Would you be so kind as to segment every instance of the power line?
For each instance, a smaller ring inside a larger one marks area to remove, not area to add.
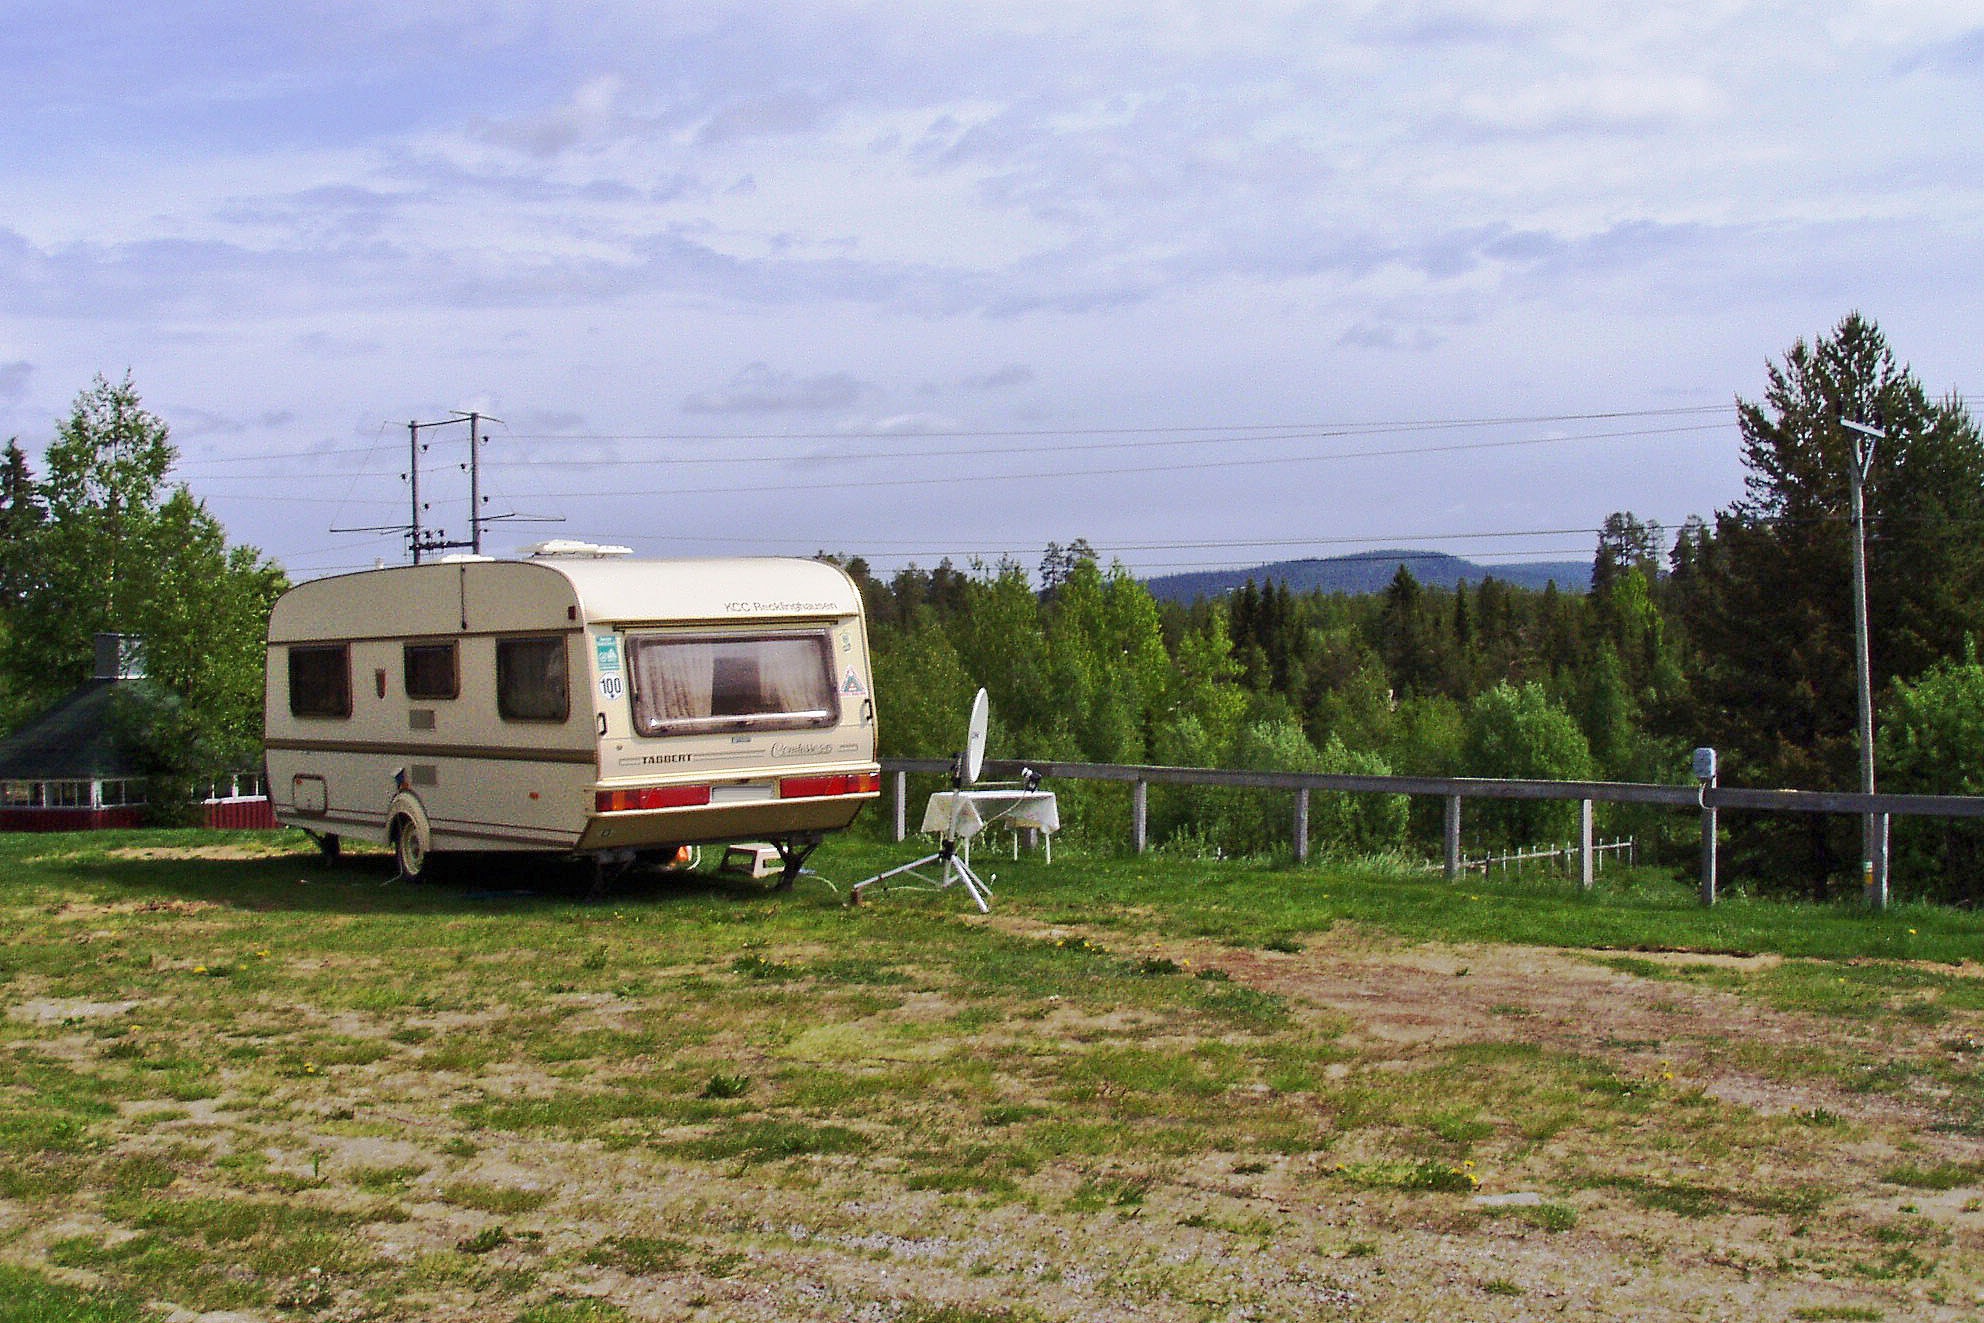
[[[1108,440],[1089,445],[1058,445],[1024,453],[1103,450],[1320,439],[1495,427],[1727,414],[1733,421],[1734,406],[1718,405],[1590,413],[1352,423],[1209,424],[1141,427],[921,430],[907,433],[850,431],[771,433],[496,433],[487,439],[509,442],[648,442],[653,443],[831,441],[881,443],[941,440],[1097,437],[1157,438],[1138,441]],[[582,459],[557,457],[555,465],[578,467],[640,466],[650,464],[778,463],[812,458],[787,454],[726,455]],[[248,464],[285,459],[317,460],[332,456],[375,453],[375,446],[259,453],[253,456],[215,457],[191,462],[192,466]],[[932,451],[890,451],[869,455],[841,453],[837,458],[895,458],[1014,453],[1010,445],[975,449],[946,448]]]
[[[677,497],[693,495],[763,494],[769,491],[871,490],[991,482],[1027,482],[1169,473],[1200,472],[1271,466],[1521,448],[1581,441],[1624,439],[1714,430],[1711,426],[1692,426],[1585,434],[1569,437],[1551,437],[1335,452],[1327,454],[1234,458],[1197,462],[1018,472],[978,472],[950,475],[795,482],[784,487],[759,484],[602,491],[539,491],[538,496],[583,499],[607,497]]]
[[[1165,436],[1197,432],[1230,434],[1265,433],[1285,433],[1310,436],[1382,434],[1392,432],[1474,428],[1724,413],[1735,416],[1734,404],[1578,413],[1494,416],[1364,422],[1307,422],[1252,424],[1225,423],[1075,428],[996,429],[920,429],[902,432],[846,431],[727,433],[656,432],[646,433],[507,433],[508,439],[540,441],[644,441],[648,442],[830,440],[891,440],[1150,435]]]

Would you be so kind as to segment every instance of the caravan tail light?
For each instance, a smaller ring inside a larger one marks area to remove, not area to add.
[[[778,785],[780,799],[880,793],[880,775],[876,772],[855,773],[782,778]]]
[[[599,813],[705,806],[711,801],[711,787],[707,785],[678,785],[617,790],[600,790],[595,793],[595,808]]]

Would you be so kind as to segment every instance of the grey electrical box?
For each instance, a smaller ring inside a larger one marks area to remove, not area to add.
[[[1714,781],[1717,776],[1717,754],[1715,749],[1710,747],[1703,747],[1692,750],[1692,768],[1695,779],[1704,782]]]

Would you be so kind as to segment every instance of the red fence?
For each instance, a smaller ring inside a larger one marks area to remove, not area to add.
[[[209,828],[227,830],[274,829],[278,825],[274,816],[271,801],[266,797],[208,800],[202,804],[204,825]]]
[[[143,805],[126,805],[113,807],[18,807],[0,808],[0,831],[45,832],[62,832],[137,827],[142,825],[145,812]]]

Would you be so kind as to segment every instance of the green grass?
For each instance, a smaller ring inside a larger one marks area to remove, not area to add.
[[[1984,1162],[1957,1162],[1951,1161],[1922,1165],[1904,1164],[1886,1170],[1880,1178],[1885,1182],[1910,1188],[1943,1191],[1971,1186],[1984,1182]]]
[[[1612,873],[1588,896],[1559,880],[1448,883],[1398,867],[1296,869],[1151,857],[1002,861],[994,923],[941,895],[898,891],[851,910],[811,880],[788,894],[713,874],[646,882],[589,905],[569,876],[524,863],[477,887],[387,885],[384,858],[327,868],[295,840],[245,837],[275,852],[260,858],[137,857],[120,851],[241,844],[209,833],[109,833],[85,838],[0,838],[0,994],[48,1013],[0,1018],[0,1193],[36,1222],[87,1227],[39,1252],[0,1244],[0,1320],[146,1317],[140,1299],[180,1309],[414,1319],[445,1309],[501,1319],[620,1319],[635,1295],[594,1298],[624,1278],[669,1279],[716,1311],[723,1282],[778,1286],[777,1249],[932,1264],[934,1275],[997,1287],[979,1305],[902,1296],[896,1316],[912,1320],[1035,1319],[1026,1291],[1078,1241],[1099,1258],[1133,1251],[1082,1241],[1107,1224],[1190,1229],[1206,1242],[1138,1261],[1138,1291],[1272,1316],[1297,1297],[1242,1301],[1212,1265],[1267,1243],[1376,1245],[1375,1234],[1425,1222],[1455,1236],[1561,1234],[1594,1225],[1591,1201],[1725,1234],[1760,1218],[1781,1238],[1818,1219],[1842,1242],[1830,1265],[1865,1284],[1912,1283],[1944,1271],[1914,1221],[1905,1244],[1835,1216],[1833,1187],[1784,1180],[1873,1133],[1823,1106],[1766,1118],[1636,1065],[1665,1046],[1621,1037],[1582,1053],[1511,1039],[1540,1027],[1524,989],[1482,1003],[1497,1032],[1479,1041],[1396,1044],[1349,1034],[1355,1020],[1258,975],[1424,941],[1564,946],[1634,978],[1731,994],[1840,1026],[1842,1038],[1771,1049],[1757,1069],[1874,1093],[1934,1093],[1953,1128],[1984,1120],[1976,1030],[1984,984],[1946,966],[1983,947],[1984,917],[1909,909],[1884,916],[1736,898],[1707,913],[1672,879]],[[1863,1174],[1865,1181],[1940,1192],[1984,1180],[1976,1165],[1912,1155]],[[880,871],[902,851],[855,840],[830,843],[815,864],[841,881]],[[992,1215],[1048,1229],[1025,1256],[959,1250]],[[1248,1199],[1290,1208],[1357,1207],[1368,1220],[1303,1239]],[[1561,1201],[1476,1213],[1475,1189],[1562,1191]],[[1676,949],[1783,956],[1772,968],[1653,956]],[[1928,1057],[1878,1053],[1885,1027],[1939,1044]],[[93,1295],[40,1272],[92,1273]]]
[[[0,1262],[0,1320],[4,1323],[141,1323],[147,1316],[140,1302],[114,1292],[84,1291],[23,1268]]]

